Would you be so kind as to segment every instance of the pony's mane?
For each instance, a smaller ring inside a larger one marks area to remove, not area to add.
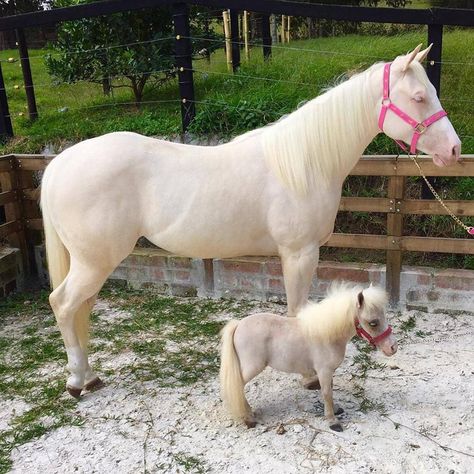
[[[352,164],[363,151],[366,145],[367,129],[374,120],[372,104],[369,98],[373,95],[369,89],[368,72],[382,65],[378,63],[365,71],[354,76],[307,103],[291,114],[270,126],[261,129],[265,157],[270,167],[285,186],[301,195],[306,194],[316,175],[327,184],[338,170],[345,169],[349,172]]]
[[[373,311],[376,309],[383,310],[387,303],[387,294],[382,288],[371,286],[365,289],[360,286],[352,286],[346,283],[336,283],[331,285],[326,298],[318,303],[309,303],[296,315],[305,334],[311,340],[318,339],[331,340],[346,336],[354,331],[354,317],[357,311],[357,294],[363,290],[364,302],[368,311]]]

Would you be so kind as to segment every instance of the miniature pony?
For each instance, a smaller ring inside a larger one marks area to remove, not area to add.
[[[363,290],[359,287],[351,287],[347,285],[333,285],[326,298],[317,304],[311,303],[299,311],[296,318],[290,318],[268,313],[259,313],[248,316],[240,321],[232,320],[222,330],[221,366],[220,371],[221,394],[224,402],[235,420],[243,421],[249,428],[256,426],[256,420],[245,397],[244,386],[268,366],[281,371],[300,374],[313,385],[318,378],[324,402],[325,415],[332,430],[342,432],[342,427],[334,413],[332,382],[334,371],[343,361],[347,343],[357,333],[382,350],[385,355],[390,356],[396,352],[397,344],[391,333],[391,328],[387,322],[384,309],[387,303],[387,293],[380,288],[372,286]]]

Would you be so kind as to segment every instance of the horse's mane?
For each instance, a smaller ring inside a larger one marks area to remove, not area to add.
[[[353,162],[352,157],[363,152],[364,145],[359,149],[364,142],[369,124],[374,121],[374,112],[369,98],[372,96],[367,79],[369,71],[382,66],[378,63],[367,70],[332,88],[323,94],[308,102],[297,110],[283,119],[261,130],[265,157],[269,165],[284,185],[299,194],[306,194],[315,176],[327,183],[338,171],[347,167],[347,163]]]
[[[365,289],[360,286],[352,286],[345,283],[336,283],[331,285],[326,298],[318,303],[309,303],[296,315],[306,336],[312,339],[320,339],[331,340],[348,334],[354,327],[354,319],[357,309],[357,294],[363,290],[364,304],[369,311],[376,309],[383,310],[387,303],[387,294],[382,288],[371,286]]]

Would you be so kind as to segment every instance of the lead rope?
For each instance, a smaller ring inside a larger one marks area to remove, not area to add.
[[[418,156],[418,152],[415,156],[408,153],[408,155],[414,162],[419,171],[420,176],[424,179],[428,187],[436,199],[445,210],[456,223],[463,228],[470,235],[474,235],[474,227],[470,227],[464,224],[446,205],[431,184],[424,174],[417,160]]]

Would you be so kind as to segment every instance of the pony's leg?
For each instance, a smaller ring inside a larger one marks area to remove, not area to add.
[[[77,327],[77,319],[83,315],[78,316],[79,309],[85,312],[89,309],[90,304],[89,300],[98,293],[109,273],[94,267],[94,265],[85,265],[71,258],[71,264],[69,272],[64,281],[50,294],[50,302],[58,324],[66,349],[68,360],[67,367],[71,375],[67,378],[67,389],[72,396],[79,397],[85,381],[88,364],[86,346],[84,342],[84,335],[78,334]]]
[[[333,383],[332,383],[334,371],[328,369],[318,370],[320,385],[321,383],[321,391],[323,398],[324,404],[325,416],[329,423],[330,428],[335,431],[342,432],[343,430],[342,426],[335,416],[334,410],[333,393]]]
[[[319,258],[319,246],[312,245],[298,250],[281,247],[279,249],[281,259],[287,299],[288,312],[288,316],[296,316],[298,310],[302,308],[308,299],[313,274],[317,266]]]
[[[247,364],[243,365],[244,368],[242,370],[242,377],[244,386],[264,370],[265,366],[257,365]],[[256,426],[257,422],[253,412],[244,394],[244,398],[247,410],[247,414],[244,419],[245,425],[249,428],[253,428]]]

